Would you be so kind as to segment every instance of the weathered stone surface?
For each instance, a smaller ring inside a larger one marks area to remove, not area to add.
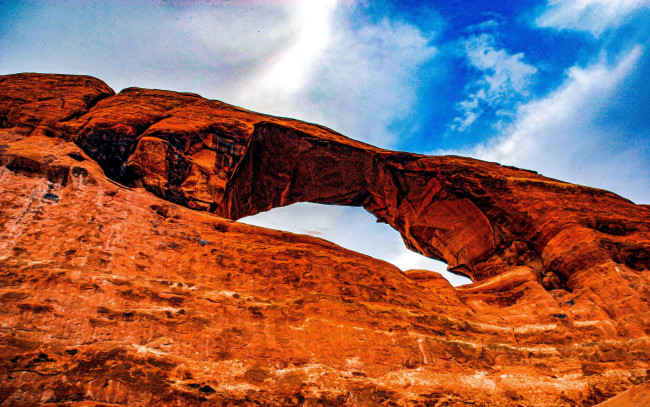
[[[461,157],[430,157],[376,149],[320,126],[258,114],[191,94],[131,88],[116,94],[98,79],[78,76],[25,74],[0,77],[0,402],[4,405],[256,405],[442,405],[543,406],[594,405],[650,378],[650,210],[608,192],[549,179],[535,173]],[[447,262],[454,272],[472,276],[474,284],[455,288],[435,273],[399,270],[389,264],[341,248],[323,240],[239,224],[233,219],[299,201],[362,206],[398,230],[412,249]]]
[[[650,382],[646,382],[646,383],[636,386],[617,396],[609,400],[598,405],[598,407],[629,407],[650,406]]]
[[[47,75],[26,73],[16,75],[0,76],[0,86],[2,90],[0,94],[0,129],[8,129],[3,132],[5,137],[31,134],[55,136],[60,135],[60,127],[64,126],[66,122],[87,112],[89,108],[102,99],[114,95],[114,91],[104,83],[98,79],[86,76],[58,75]]]

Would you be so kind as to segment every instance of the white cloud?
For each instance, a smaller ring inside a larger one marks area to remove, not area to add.
[[[249,108],[281,116],[288,116],[325,125],[351,137],[383,147],[395,147],[399,139],[389,130],[392,124],[411,115],[413,105],[417,102],[416,87],[419,67],[428,62],[436,55],[437,49],[430,44],[431,38],[414,26],[403,22],[384,19],[377,22],[367,21],[354,4],[342,3],[337,7],[328,7],[314,14],[313,18],[320,21],[305,20],[304,39],[295,39],[295,48],[290,48],[278,54],[275,63],[261,69],[241,84],[239,92],[234,95],[234,102]]]
[[[534,66],[528,64],[523,61],[524,53],[510,54],[505,50],[495,48],[493,38],[487,34],[482,34],[468,39],[463,44],[466,57],[470,65],[484,73],[483,77],[467,86],[472,91],[467,100],[460,102],[457,106],[457,110],[462,113],[462,117],[455,118],[450,128],[454,131],[466,131],[482,114],[486,105],[503,110],[506,110],[523,97],[528,96],[528,89],[537,70]]]
[[[471,282],[469,279],[447,272],[445,263],[428,258],[407,249],[398,232],[385,224],[376,222],[376,217],[359,207],[348,207],[307,203],[298,203],[285,207],[275,208],[269,211],[238,220],[244,223],[297,233],[311,235],[331,241],[343,247],[392,263],[404,271],[411,269],[423,269],[439,272],[455,286]]]
[[[64,2],[40,2],[21,7],[12,20],[11,29],[3,31],[0,43],[0,72],[11,73],[25,71],[75,73],[95,76],[105,81],[117,91],[129,86],[136,86],[194,92],[213,98],[227,98],[237,86],[240,80],[265,64],[291,38],[291,30],[284,27],[289,18],[289,7],[267,4],[245,7],[228,1],[214,7],[199,4],[185,7],[165,7],[149,2],[137,3],[133,2],[77,1],[73,0]]]
[[[291,38],[283,49],[279,50],[261,71],[249,79],[241,91],[239,99],[261,104],[260,100],[272,100],[272,109],[277,106],[278,98],[291,98],[306,87],[323,53],[331,44],[333,37],[333,16],[337,6],[338,0],[324,0],[318,1],[302,0],[291,6],[291,12],[289,20],[284,24],[285,30],[290,30]],[[288,100],[282,100],[286,104]]]
[[[608,110],[619,103],[618,98],[627,78],[634,70],[643,52],[642,48],[637,47],[622,57],[614,66],[601,61],[585,68],[577,67],[571,68],[563,85],[545,98],[522,105],[517,111],[515,122],[499,137],[471,149],[454,153],[539,171],[547,176],[585,185],[611,190],[637,202],[650,202],[650,178],[647,173],[648,157],[650,151],[649,134],[629,134],[616,128],[622,123],[614,123],[614,127],[609,125]]]
[[[494,46],[491,37],[486,34],[481,35],[470,39],[465,43],[465,49],[467,53],[467,57],[472,65],[480,70],[489,72],[483,79],[486,89],[486,97],[488,101],[498,100],[511,95],[513,91],[517,93],[523,93],[528,86],[530,77],[536,73],[536,68],[523,62],[523,53],[519,53],[512,55],[503,49],[497,50]]]
[[[291,12],[287,7],[265,5],[261,4],[247,7],[231,3],[226,3],[216,7],[205,8],[201,7],[191,7],[182,12],[173,24],[173,31],[182,33],[196,40],[188,44],[194,51],[194,56],[207,65],[213,65],[219,63],[235,67],[242,64],[252,64],[257,65],[261,61],[265,61],[280,51],[291,39],[291,32],[296,24],[292,19]]]
[[[540,27],[585,31],[597,37],[607,30],[620,26],[632,13],[650,6],[650,0],[549,0],[544,11],[536,20],[536,24]]]

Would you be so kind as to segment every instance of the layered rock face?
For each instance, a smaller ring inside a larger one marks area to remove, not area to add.
[[[379,149],[350,139],[321,126],[259,114],[192,94],[131,88],[116,94],[97,78],[62,75],[22,74],[0,77],[0,371],[0,405],[426,405],[553,406],[594,405],[650,379],[650,209],[604,191],[546,178],[537,173],[461,157],[431,157]],[[323,240],[239,224],[234,220],[275,207],[302,202],[362,206],[398,231],[412,250],[447,262],[451,271],[473,278],[474,284],[454,288],[433,271],[401,271],[389,264],[344,249]]]

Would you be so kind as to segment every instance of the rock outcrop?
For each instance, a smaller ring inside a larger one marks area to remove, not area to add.
[[[650,381],[634,387],[605,402],[598,405],[598,407],[633,407],[646,406],[650,405]]]
[[[383,150],[347,138],[322,126],[259,114],[193,94],[132,88],[116,93],[97,78],[62,75],[22,74],[0,77],[0,317],[0,405],[436,405],[539,406],[595,405],[650,378],[650,209],[609,192],[550,179],[528,171],[462,157],[433,157]],[[275,207],[300,202],[361,206],[397,230],[411,249],[447,262],[451,271],[471,277],[475,283],[455,288],[432,271],[401,271],[389,264],[344,249],[323,240],[239,224],[234,220]]]

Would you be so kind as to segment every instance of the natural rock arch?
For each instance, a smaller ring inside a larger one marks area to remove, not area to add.
[[[264,115],[188,93],[130,88],[116,94],[98,79],[60,75],[20,74],[2,78],[6,89],[21,89],[22,98],[16,99],[8,111],[1,111],[3,127],[70,139],[101,165],[108,175],[129,186],[142,187],[170,201],[196,209],[207,210],[233,220],[275,207],[300,201],[361,206],[397,230],[411,249],[430,257],[447,261],[451,270],[479,282],[519,267],[529,270],[546,290],[567,290],[588,289],[604,296],[612,282],[621,286],[621,295],[648,308],[648,302],[626,282],[647,271],[650,263],[650,210],[609,192],[547,178],[533,172],[462,157],[448,156],[433,157],[385,150],[352,140],[324,127],[295,120]],[[603,305],[611,315],[630,315],[630,309],[609,302]],[[43,92],[54,94],[56,98],[38,99]]]
[[[408,247],[427,256],[447,262],[455,273],[469,275],[470,266],[495,248],[492,228],[483,214],[470,200],[453,196],[441,201],[437,196],[443,189],[436,176],[440,171],[437,165],[427,157],[381,151],[372,151],[347,144],[321,140],[288,127],[266,122],[257,124],[245,153],[229,181],[223,199],[216,208],[215,213],[228,218],[236,219],[273,208],[299,202],[312,202],[363,207],[377,217],[378,221],[387,223],[402,235]],[[464,239],[459,245],[458,238]]]

